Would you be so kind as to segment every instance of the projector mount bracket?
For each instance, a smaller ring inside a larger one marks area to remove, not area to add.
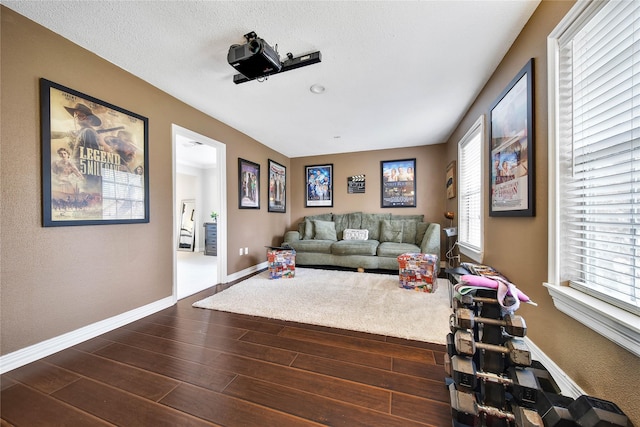
[[[281,70],[278,72],[268,74],[264,76],[249,78],[241,74],[234,75],[233,80],[234,84],[238,84],[254,80],[268,77],[277,74],[321,62],[321,55],[320,51],[317,51],[295,57],[290,53],[287,53],[287,60],[281,62],[282,66]],[[254,30],[244,35],[244,37],[250,46],[258,37]],[[277,54],[277,44],[275,48]]]

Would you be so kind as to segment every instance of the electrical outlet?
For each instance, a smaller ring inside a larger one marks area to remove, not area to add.
[[[247,254],[249,253],[248,248],[249,247],[245,247],[244,249],[244,253]]]
[[[243,250],[241,247],[239,250],[239,255],[243,255]]]

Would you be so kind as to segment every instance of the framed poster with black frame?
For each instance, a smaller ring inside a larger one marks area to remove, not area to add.
[[[416,158],[412,159],[407,159],[388,161],[381,161],[381,208],[402,207],[416,207]]]
[[[534,92],[533,59],[531,59],[520,71],[490,107],[490,141],[489,148],[490,168],[489,215],[493,217],[529,217],[535,215],[534,172],[534,120],[533,97]]]
[[[142,116],[80,92],[42,78],[40,82],[42,165],[43,227],[62,226],[143,223],[149,223],[148,129],[148,119]]]
[[[333,164],[326,164],[322,165],[317,165],[305,166],[306,194],[306,202],[305,207],[333,207]]]
[[[286,167],[270,159],[268,160],[269,176],[268,212],[286,213]]]
[[[260,165],[256,163],[240,158],[238,158],[238,180],[239,202],[239,209],[260,209]]]

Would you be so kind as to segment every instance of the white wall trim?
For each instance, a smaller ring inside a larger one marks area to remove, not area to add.
[[[563,370],[536,345],[534,344],[532,340],[527,337],[524,338],[533,360],[539,361],[547,370],[556,383],[560,388],[562,395],[576,399],[581,395],[586,394]]]
[[[559,310],[629,351],[633,354],[640,357],[640,326],[637,321],[638,317],[631,313],[567,286],[560,286],[548,283],[543,283],[553,300],[555,307]]]
[[[25,348],[5,355],[0,358],[0,374],[2,374],[83,342],[130,323],[155,313],[171,306],[175,303],[175,298],[171,296],[118,315],[86,326],[64,334],[41,342]]]
[[[265,261],[261,263],[247,268],[227,276],[225,283],[228,283],[237,280],[241,279],[251,274],[267,268],[268,268],[268,263],[269,262]]]

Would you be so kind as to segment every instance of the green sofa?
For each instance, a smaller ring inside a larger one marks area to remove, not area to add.
[[[398,270],[397,257],[404,253],[422,253],[435,254],[440,260],[440,225],[436,223],[427,223],[423,221],[425,215],[396,215],[380,213],[370,214],[359,212],[340,214],[324,214],[305,217],[298,225],[298,230],[285,232],[283,246],[296,249],[296,264],[303,266],[333,266],[350,268]]]

